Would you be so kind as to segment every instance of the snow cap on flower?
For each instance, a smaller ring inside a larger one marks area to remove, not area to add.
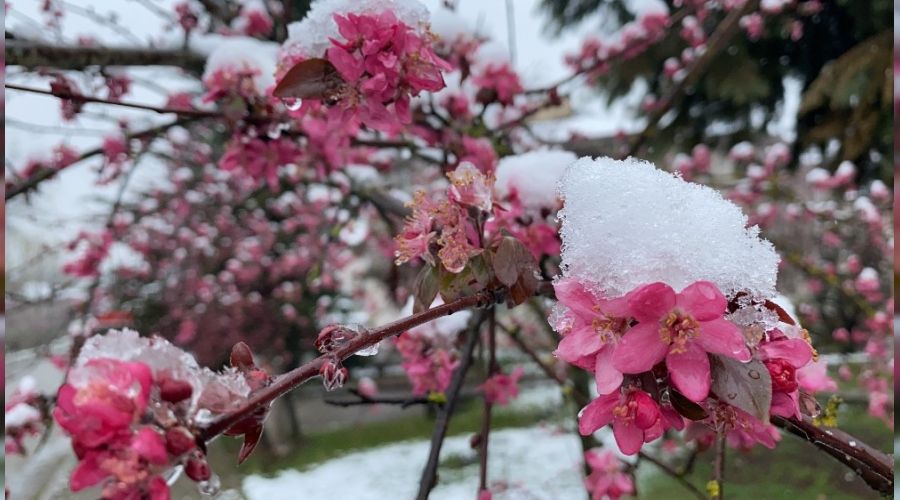
[[[344,15],[349,13],[377,15],[389,11],[400,21],[413,28],[426,29],[429,18],[428,9],[416,0],[316,0],[312,4],[308,13],[301,21],[292,23],[288,27],[288,37],[284,45],[287,54],[305,57],[323,57],[327,49],[332,46],[330,39],[341,39],[338,28],[333,18],[334,15]]]
[[[248,72],[253,74],[253,80],[256,91],[263,96],[267,89],[274,84],[274,76],[277,58],[277,45],[247,37],[227,37],[217,44],[208,57],[202,79],[210,86],[216,75],[225,72]]]
[[[559,184],[559,193],[565,204],[559,215],[561,222],[563,276],[577,279],[611,297],[619,296],[645,283],[663,282],[678,291],[699,280],[711,281],[730,298],[742,290],[759,297],[770,297],[774,295],[779,257],[771,243],[760,238],[758,227],[747,227],[747,218],[738,207],[710,188],[687,182],[677,176],[658,169],[651,163],[631,158],[624,160],[585,157],[574,163],[566,172]]]

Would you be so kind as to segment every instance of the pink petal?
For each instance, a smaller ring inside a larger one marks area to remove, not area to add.
[[[809,344],[805,341],[801,339],[784,339],[766,343],[759,346],[759,349],[765,359],[779,358],[783,359],[796,368],[803,367],[812,360],[812,350]]]
[[[631,315],[641,322],[656,322],[671,310],[676,305],[676,295],[673,289],[667,284],[661,282],[657,282],[640,287],[626,295]]]
[[[719,354],[745,362],[751,360],[751,354],[745,343],[744,337],[740,329],[732,323],[724,319],[716,319],[709,321],[704,321],[700,323],[700,333],[695,340],[702,348],[711,353]]]
[[[639,452],[644,442],[644,432],[633,422],[616,419],[613,423],[613,431],[615,439],[621,452],[626,455],[633,455]]]
[[[565,361],[574,364],[581,357],[593,354],[603,346],[601,338],[588,326],[577,327],[563,337],[555,352],[556,356]]]
[[[659,421],[660,415],[658,404],[646,393],[642,391],[633,392],[633,398],[637,405],[634,422],[640,429],[646,429],[652,426]]]
[[[704,400],[708,395],[711,383],[710,376],[710,366],[707,354],[701,346],[689,341],[685,346],[685,352],[681,353],[669,352],[666,358],[666,362],[672,382],[679,391],[691,400],[697,402]]]
[[[582,411],[579,416],[579,432],[583,435],[590,435],[598,429],[610,423],[613,418],[612,410],[619,401],[620,395],[616,393],[608,395],[602,396],[590,402]]]
[[[74,492],[93,486],[109,476],[109,473],[100,468],[100,460],[97,452],[89,452],[78,464],[73,471],[70,480],[70,489]]]
[[[332,63],[345,81],[349,83],[354,83],[361,77],[363,70],[363,65],[361,61],[357,61],[351,54],[341,47],[337,46],[332,46],[327,51],[327,60]]]
[[[801,418],[801,414],[798,401],[799,391],[795,391],[791,393],[779,392],[775,391],[772,395],[770,410],[770,414],[781,416],[787,418]]]
[[[621,386],[623,379],[622,373],[613,366],[613,354],[616,348],[611,345],[604,345],[596,354],[596,359],[594,369],[595,378],[597,389],[599,394],[609,394],[615,391]]]
[[[167,454],[164,442],[161,435],[149,427],[142,427],[132,439],[131,448],[135,450],[141,457],[154,464],[160,465],[168,462]]]
[[[597,313],[592,309],[596,302],[595,297],[579,282],[572,278],[567,278],[558,281],[553,285],[556,297],[559,302],[573,311],[578,316],[584,319],[593,318]]]
[[[616,369],[623,373],[633,374],[647,371],[664,358],[669,346],[661,340],[658,326],[654,323],[640,323],[628,330],[616,347],[613,363]]]
[[[699,321],[706,321],[722,317],[727,307],[727,301],[716,285],[708,281],[697,281],[684,289],[677,296],[676,302],[679,307],[690,314]]]

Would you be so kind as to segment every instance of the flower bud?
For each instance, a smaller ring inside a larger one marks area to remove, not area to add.
[[[165,434],[165,444],[167,452],[174,456],[179,456],[191,450],[197,445],[194,437],[188,429],[182,426],[177,426],[167,430]]]
[[[212,475],[211,470],[205,456],[201,453],[197,452],[190,457],[186,462],[184,467],[185,473],[188,477],[197,482],[209,480]]]

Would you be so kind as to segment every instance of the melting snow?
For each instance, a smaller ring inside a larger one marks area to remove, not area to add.
[[[652,163],[635,159],[623,160],[581,158],[567,170],[559,186],[565,207],[560,211],[563,275],[576,277],[611,296],[621,295],[642,284],[661,281],[679,290],[697,280],[710,280],[730,296],[743,290],[762,297],[774,296],[779,257],[771,243],[759,237],[759,227],[747,228],[747,218],[738,207],[710,188],[685,181],[679,177],[657,169]]]

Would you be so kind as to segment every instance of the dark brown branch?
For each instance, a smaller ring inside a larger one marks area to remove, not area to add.
[[[159,107],[140,103],[136,103],[124,101],[117,101],[96,97],[65,92],[57,92],[14,84],[6,83],[5,86],[8,89],[44,95],[60,98],[83,103],[96,103],[137,109],[155,112],[161,114],[174,114],[199,118],[212,117],[224,117],[222,113],[215,111]]]
[[[802,420],[790,419],[777,416],[773,416],[771,420],[773,424],[796,436],[809,442],[854,471],[872,488],[887,496],[893,492],[894,484],[893,458],[889,455],[878,450],[868,445],[839,429],[816,426],[809,417],[803,416]]]
[[[221,415],[199,430],[198,440],[207,441],[227,430],[235,424],[276,399],[307,381],[318,376],[321,365],[334,358],[344,360],[361,350],[376,344],[387,338],[401,333],[419,325],[456,312],[473,308],[484,307],[500,300],[501,296],[491,291],[483,291],[473,295],[461,298],[365,332],[352,340],[332,354],[320,356],[309,362],[279,376],[269,385],[251,394],[243,406],[232,412]]]
[[[376,405],[384,404],[387,405],[397,405],[404,409],[414,405],[427,404],[437,404],[436,402],[424,397],[380,398],[373,398],[360,396],[359,399],[351,400],[340,400],[324,399],[325,403],[333,406],[344,407]]]
[[[53,177],[64,169],[45,168],[33,176],[16,185],[9,187],[5,194],[5,198],[7,201],[34,189],[41,183]],[[126,140],[152,138],[160,134],[173,127],[183,125],[191,121],[193,118],[182,118],[173,122],[157,126],[141,131],[126,135]],[[104,153],[102,147],[98,147],[93,149],[86,151],[77,158],[73,164]],[[65,166],[65,168],[71,168],[72,164]]]
[[[450,419],[455,409],[458,397],[471,363],[475,346],[478,342],[481,322],[479,318],[471,329],[462,352],[459,366],[455,370],[447,391],[447,401],[437,416],[431,439],[431,445],[428,459],[421,475],[417,500],[426,500],[437,482],[437,470],[439,462],[440,451],[447,433]]]
[[[123,47],[97,47],[63,46],[19,40],[6,40],[5,55],[7,66],[20,66],[30,70],[41,67],[70,70],[82,70],[91,66],[174,66],[200,74],[205,64],[205,56],[188,51],[167,49]]]
[[[479,459],[479,493],[488,489],[487,479],[488,465],[488,450],[493,404],[485,393],[482,421],[480,434]],[[488,350],[488,366],[487,379],[499,372],[499,366],[496,357],[496,311],[492,309],[489,314],[489,326],[487,334]]]

